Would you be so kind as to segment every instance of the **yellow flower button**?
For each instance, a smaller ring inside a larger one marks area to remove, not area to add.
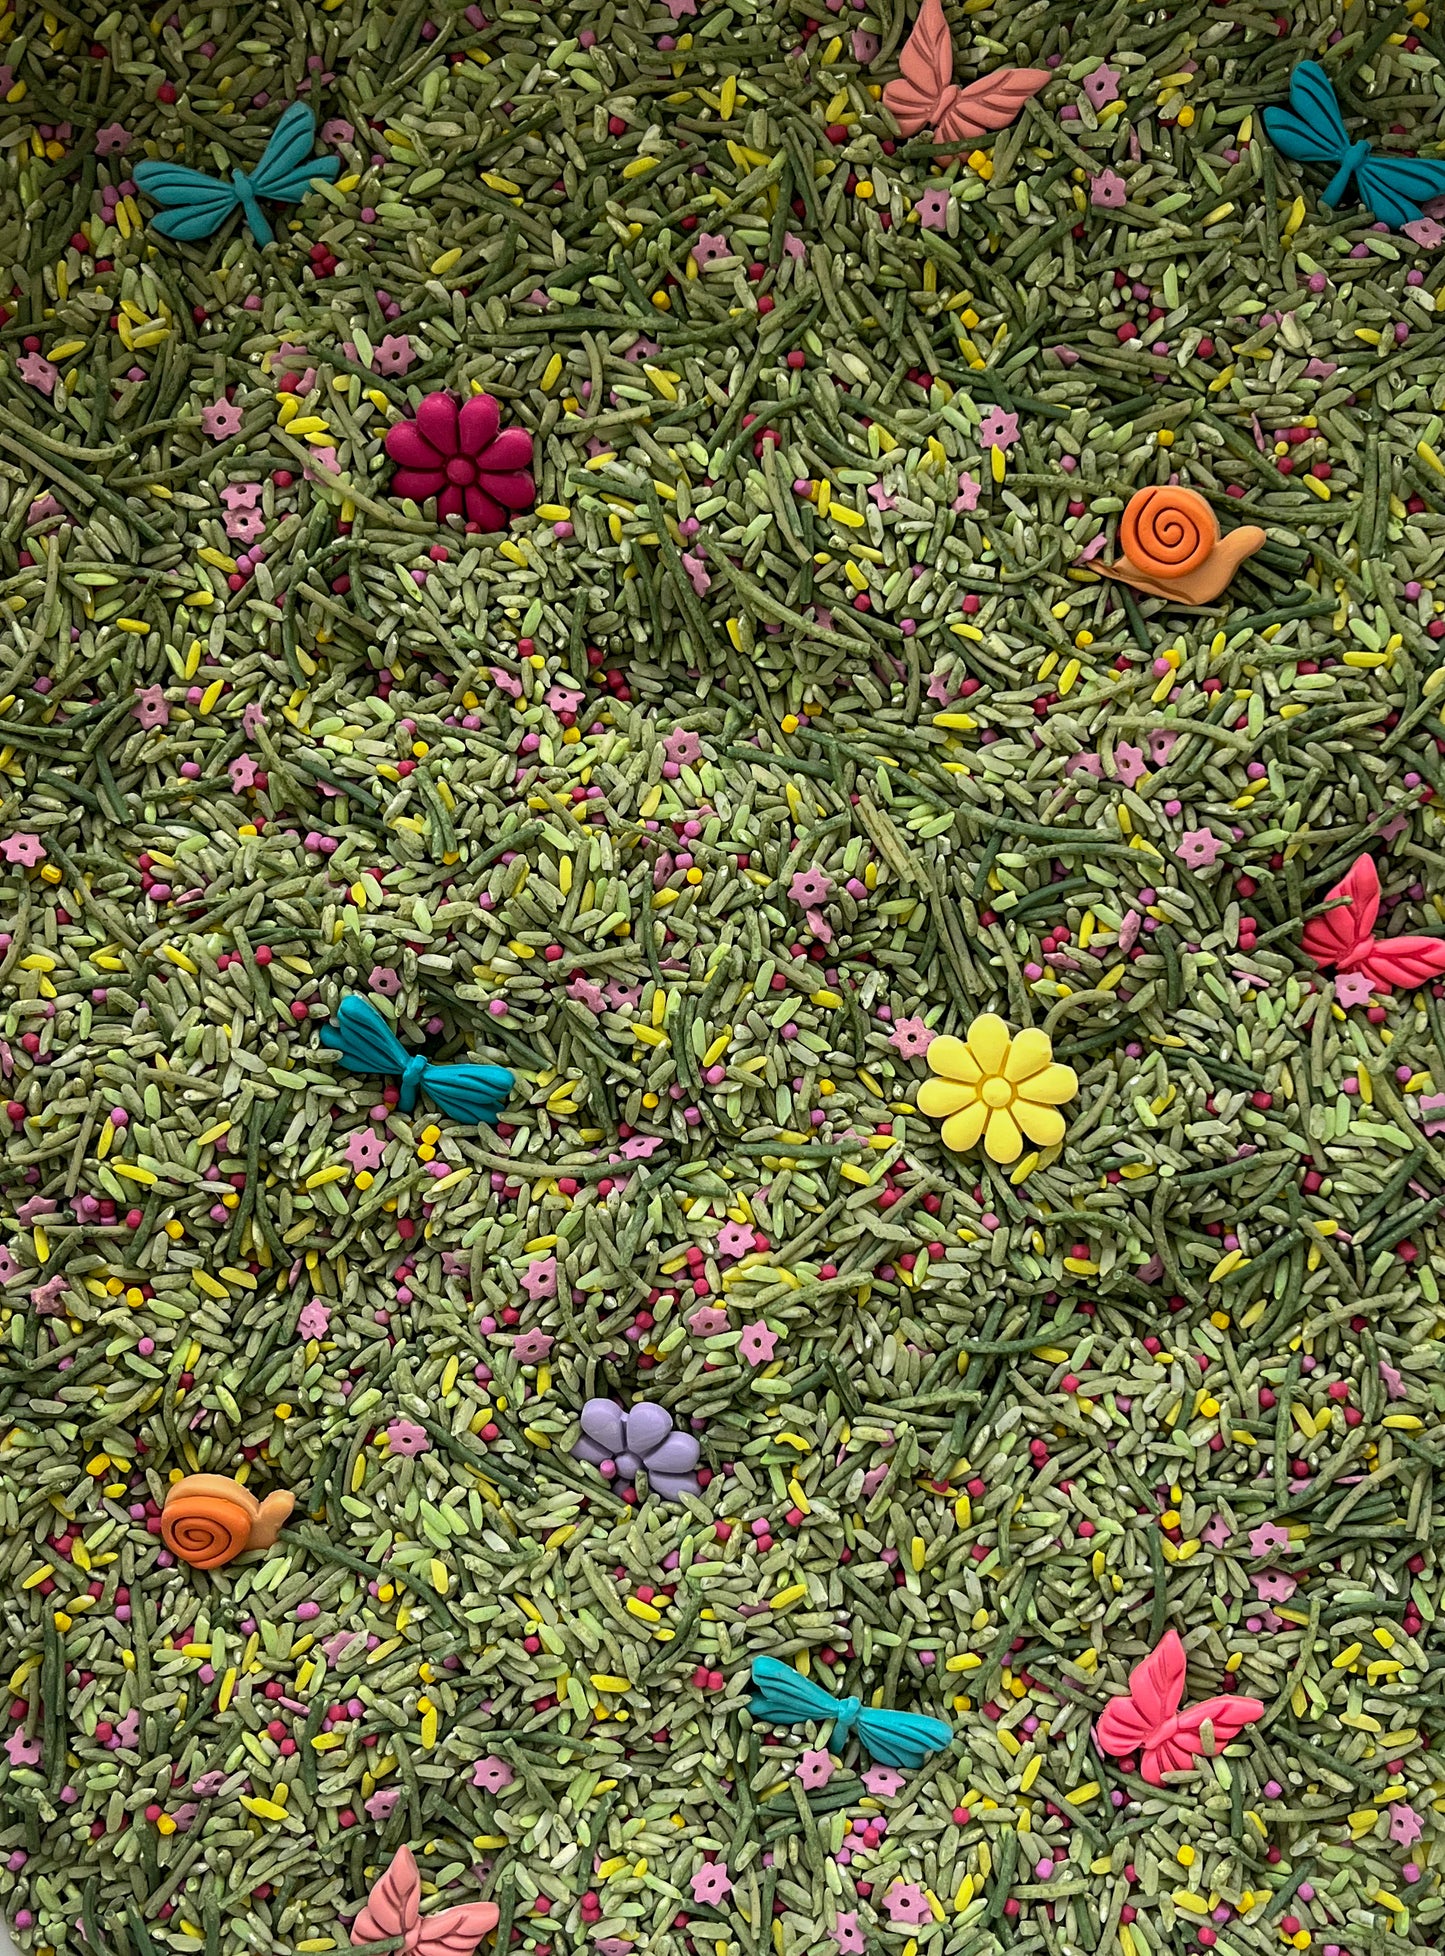
[[[946,1035],[932,1040],[926,1057],[934,1078],[922,1083],[916,1100],[920,1113],[943,1122],[942,1139],[946,1147],[962,1153],[982,1140],[988,1156],[1002,1166],[1019,1158],[1025,1139],[1041,1148],[1061,1143],[1066,1127],[1058,1108],[1076,1095],[1079,1083],[1072,1068],[1053,1062],[1051,1041],[1043,1031],[1028,1028],[1012,1038],[1004,1021],[990,1012],[972,1022],[965,1042]]]

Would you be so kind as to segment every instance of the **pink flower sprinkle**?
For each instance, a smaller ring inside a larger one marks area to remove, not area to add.
[[[1090,201],[1095,208],[1114,209],[1123,208],[1128,198],[1128,188],[1125,179],[1112,169],[1107,168],[1090,180]]]
[[[138,691],[132,712],[143,728],[149,730],[166,727],[169,722],[170,713],[163,686],[159,683]]]
[[[555,1255],[532,1260],[522,1274],[521,1284],[528,1297],[534,1301],[554,1297],[557,1290],[557,1261]]]
[[[53,395],[59,373],[59,369],[37,351],[21,356],[16,365],[21,378],[30,386],[48,397]]]
[[[475,1761],[471,1782],[472,1786],[495,1794],[510,1786],[516,1777],[511,1763],[495,1755],[488,1755]]]
[[[805,1750],[796,1764],[795,1772],[807,1791],[817,1790],[827,1785],[835,1769],[835,1763],[829,1753],[822,1749]]]
[[[732,255],[731,248],[725,235],[700,232],[691,248],[691,257],[701,271],[714,263]]]
[[[328,1334],[330,1319],[330,1309],[319,1299],[312,1299],[303,1308],[298,1317],[297,1330],[302,1338],[308,1340],[324,1338]]]
[[[1007,453],[1018,439],[1018,416],[995,405],[989,407],[981,419],[979,430],[979,441],[984,447],[998,449]]]
[[[201,411],[200,420],[203,432],[216,442],[235,436],[240,432],[242,424],[242,411],[239,405],[233,402],[222,400],[208,406]]]
[[[906,1059],[920,1058],[924,1056],[936,1035],[921,1017],[915,1016],[896,1020],[888,1042]]]
[[[396,1418],[387,1426],[386,1435],[391,1451],[407,1457],[413,1457],[429,1451],[431,1447],[431,1439],[425,1428],[411,1421]]]
[[[381,1165],[387,1143],[387,1135],[374,1129],[357,1129],[349,1138],[344,1152],[347,1161],[355,1172],[374,1173]]]
[[[1206,827],[1184,832],[1176,849],[1175,854],[1193,870],[1211,866],[1227,846]]]
[[[739,1350],[748,1363],[756,1367],[772,1360],[780,1334],[770,1330],[763,1319],[743,1327],[739,1344]]]
[[[700,1904],[715,1906],[722,1901],[732,1892],[733,1887],[725,1861],[705,1863],[689,1877],[694,1901]]]
[[[46,858],[46,849],[39,836],[33,833],[21,832],[0,841],[0,854],[7,862],[28,868],[34,867]]]

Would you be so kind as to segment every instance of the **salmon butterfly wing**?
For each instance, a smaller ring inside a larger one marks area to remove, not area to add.
[[[1352,968],[1360,972],[1381,990],[1396,987],[1410,989],[1445,973],[1445,939],[1412,935],[1404,935],[1370,942],[1355,957]]]
[[[1321,966],[1350,964],[1369,943],[1379,910],[1380,888],[1375,864],[1369,856],[1360,856],[1344,878],[1327,893],[1326,901],[1334,906],[1305,925],[1301,943],[1307,956]]]
[[[919,16],[900,53],[900,78],[883,86],[883,101],[896,120],[902,134],[909,137],[934,124],[952,84],[953,58],[951,35],[939,0],[924,0]]]
[[[434,1915],[421,1917],[414,1946],[418,1956],[472,1956],[482,1938],[498,1925],[500,1911],[496,1903],[480,1902],[451,1908]]]
[[[356,1919],[352,1932],[352,1943],[382,1941],[401,1935],[409,1944],[415,1935],[419,1921],[420,1889],[419,1871],[411,1848],[402,1846],[372,1888],[366,1905]]]
[[[1029,69],[1002,69],[994,72],[967,86],[950,89],[935,127],[936,136],[948,140],[971,140],[987,132],[1007,127],[1016,120],[1026,102],[1052,79],[1048,71]]]
[[[1154,1650],[1131,1671],[1127,1695],[1109,1700],[1094,1727],[1101,1747],[1113,1756],[1122,1756],[1148,1745],[1153,1735],[1176,1713],[1183,1696],[1186,1667],[1185,1651],[1176,1631],[1170,1630]]]
[[[1190,1707],[1175,1719],[1169,1736],[1156,1745],[1145,1744],[1141,1764],[1141,1776],[1150,1784],[1161,1785],[1163,1772],[1186,1771],[1204,1748],[1203,1725],[1210,1724],[1213,1741],[1211,1756],[1236,1737],[1245,1727],[1263,1716],[1266,1707],[1259,1701],[1248,1697],[1219,1696]]]

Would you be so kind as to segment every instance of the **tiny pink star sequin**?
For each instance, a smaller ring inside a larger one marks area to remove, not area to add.
[[[21,356],[16,365],[20,376],[30,386],[48,397],[53,395],[59,372],[58,368],[37,351]]]
[[[307,1340],[324,1338],[329,1331],[330,1309],[319,1299],[312,1299],[302,1309],[298,1316],[297,1329],[300,1336]]]
[[[1262,1601],[1275,1602],[1288,1602],[1298,1588],[1298,1582],[1293,1576],[1282,1572],[1255,1574],[1254,1579],[1257,1597]]]
[[[955,512],[970,512],[976,509],[981,491],[981,484],[967,471],[962,471],[958,479],[958,492],[952,507]]]
[[[879,1798],[893,1798],[905,1784],[905,1776],[893,1768],[875,1765],[864,1771],[861,1776],[864,1785],[871,1796]]]
[[[896,1882],[884,1897],[883,1905],[892,1922],[918,1926],[933,1920],[931,1907],[921,1888],[915,1883]]]
[[[400,1798],[400,1789],[379,1789],[365,1803],[365,1809],[370,1817],[379,1822],[389,1819]]]
[[[1119,99],[1119,72],[1110,68],[1107,63],[1103,63],[1082,78],[1082,87],[1092,107],[1097,110],[1109,103]]]
[[[727,1330],[729,1322],[725,1311],[715,1306],[702,1306],[693,1312],[687,1320],[689,1328],[695,1336],[702,1338],[713,1337]]]
[[[1338,973],[1333,981],[1336,1001],[1344,1009],[1368,1005],[1373,995],[1372,983],[1362,972]]]
[[[739,1345],[739,1350],[748,1363],[755,1366],[771,1361],[781,1334],[768,1329],[765,1321],[761,1319],[743,1327]]]
[[[1386,1390],[1387,1398],[1392,1401],[1402,1399],[1408,1395],[1401,1371],[1386,1361],[1380,1360],[1378,1364],[1378,1371]]]
[[[989,407],[980,422],[979,439],[983,447],[999,449],[1007,453],[1018,439],[1018,416],[996,405]]]
[[[0,854],[7,862],[24,867],[33,867],[46,858],[46,849],[39,836],[32,833],[17,833],[0,842]]]
[[[752,1250],[756,1242],[756,1233],[750,1226],[730,1220],[723,1226],[713,1244],[718,1254],[735,1258],[745,1255]]]
[[[1201,1538],[1213,1548],[1221,1548],[1233,1537],[1234,1531],[1223,1515],[1216,1514],[1203,1531]]]
[[[845,1911],[839,1910],[836,1915],[832,1939],[843,1956],[863,1956],[867,1946],[865,1936],[858,1922],[858,1911]]]
[[[540,1363],[548,1357],[555,1341],[553,1336],[535,1328],[515,1337],[513,1341],[513,1353],[518,1362],[526,1364]]]
[[[367,981],[369,989],[389,998],[393,998],[399,995],[402,989],[402,979],[394,968],[377,965],[372,968]]]
[[[129,146],[132,140],[130,133],[118,121],[97,130],[94,138],[96,153],[101,156],[123,153]]]
[[[706,566],[704,556],[700,550],[681,553],[681,561],[698,596],[706,596],[712,585],[712,577]]]
[[[919,220],[921,227],[940,232],[946,231],[951,200],[950,193],[945,187],[934,186],[924,190],[914,208]]]
[[[391,1422],[386,1429],[386,1435],[391,1451],[406,1457],[414,1457],[431,1450],[431,1439],[425,1428],[412,1421],[397,1419]]]
[[[1399,1846],[1410,1846],[1422,1836],[1423,1824],[1420,1817],[1408,1802],[1401,1801],[1392,1805],[1389,1829],[1390,1838]]]
[[[555,1255],[533,1260],[522,1274],[521,1284],[528,1297],[534,1301],[555,1296],[557,1288],[557,1261]]]
[[[1227,846],[1207,828],[1184,831],[1175,850],[1176,855],[1193,870],[1211,866]]]
[[[694,1900],[701,1904],[716,1905],[732,1892],[733,1884],[730,1879],[726,1863],[719,1861],[703,1864],[689,1878]]]
[[[510,1763],[494,1754],[479,1759],[475,1762],[471,1782],[472,1786],[494,1793],[501,1791],[513,1783],[515,1776],[514,1770]]]
[[[419,357],[412,345],[408,335],[386,335],[375,349],[372,364],[374,371],[385,376],[404,376]]]
[[[381,1166],[388,1138],[381,1132],[374,1129],[358,1129],[349,1137],[344,1153],[348,1163],[354,1171],[371,1173]]]
[[[242,425],[242,411],[239,405],[233,402],[222,400],[211,404],[201,411],[200,420],[202,429],[214,442],[227,439],[239,433]]]
[[[690,765],[700,758],[702,751],[701,737],[694,730],[676,729],[664,737],[663,746],[668,762],[676,766]]]
[[[235,482],[226,484],[220,491],[220,498],[228,510],[246,510],[255,508],[260,502],[264,486],[257,482]]]
[[[1090,180],[1090,201],[1094,207],[1106,209],[1122,208],[1127,203],[1128,191],[1126,180],[1115,171],[1107,168]]]
[[[254,787],[259,770],[256,762],[253,757],[246,753],[235,757],[228,765],[227,772],[234,792],[239,793]]]
[[[1249,1533],[1250,1552],[1252,1557],[1261,1558],[1288,1549],[1290,1545],[1290,1538],[1287,1530],[1273,1523],[1263,1523]]]
[[[795,1770],[805,1789],[809,1791],[820,1789],[828,1784],[835,1769],[835,1763],[829,1753],[822,1749],[811,1749],[803,1752],[796,1764]]]
[[[162,685],[158,683],[139,690],[132,710],[135,717],[144,729],[149,730],[166,727],[169,723],[170,711]]]
[[[1148,771],[1141,748],[1122,741],[1116,744],[1114,752],[1114,775],[1126,789],[1132,789]]]

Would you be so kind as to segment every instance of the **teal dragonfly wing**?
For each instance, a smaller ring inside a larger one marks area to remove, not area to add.
[[[1424,203],[1445,194],[1445,160],[1373,152],[1368,141],[1351,141],[1330,80],[1319,63],[1304,61],[1293,70],[1289,90],[1290,107],[1267,106],[1262,113],[1264,127],[1275,147],[1291,159],[1330,168],[1333,173],[1321,200],[1332,209],[1345,198],[1353,181],[1358,197],[1375,218],[1395,229],[1422,218]]]
[[[285,203],[300,202],[313,179],[334,180],[341,166],[338,157],[314,157],[315,117],[309,106],[297,103],[287,108],[277,123],[258,166],[249,175],[237,168],[228,182],[171,162],[145,161],[132,172],[136,183],[162,210],[151,222],[164,235],[188,242],[212,235],[237,206],[259,244],[273,243],[274,234],[260,204],[263,198]]]

